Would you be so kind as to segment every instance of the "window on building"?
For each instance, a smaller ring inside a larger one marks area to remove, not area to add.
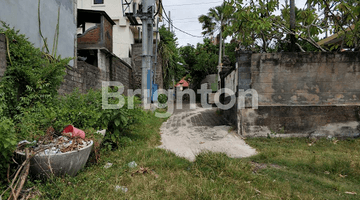
[[[104,0],[94,0],[94,4],[104,4]]]

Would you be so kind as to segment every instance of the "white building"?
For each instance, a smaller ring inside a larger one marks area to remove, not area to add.
[[[76,43],[77,39],[76,34],[76,0],[45,0],[41,1],[40,8],[38,6],[38,0],[16,0],[6,1],[2,0],[0,3],[0,20],[20,31],[20,33],[25,35],[34,46],[41,49],[44,47],[44,41],[46,39],[50,54],[51,54],[56,52],[52,50],[54,46],[57,46],[57,56],[61,55],[62,58],[71,57],[76,58]],[[53,45],[54,36],[57,31],[57,26],[58,16],[59,18],[59,30],[58,41]],[[76,66],[76,59],[70,61],[69,65]],[[44,40],[41,36],[39,31],[40,27]],[[39,25],[39,19],[41,23],[41,28]]]
[[[135,39],[139,38],[139,27],[141,36],[141,26],[137,26],[131,25],[129,20],[123,16],[123,9],[121,0],[79,0],[77,5],[79,9],[100,10],[105,11],[116,24],[113,27],[113,53],[117,56],[131,65],[131,60],[132,44],[135,44]],[[139,4],[143,0],[127,0],[127,2],[132,2],[130,6],[130,11],[133,12],[134,5],[138,10]],[[161,11],[160,14],[156,17],[160,16],[161,21]],[[158,7],[158,0],[157,5]],[[155,40],[155,34],[154,37]]]

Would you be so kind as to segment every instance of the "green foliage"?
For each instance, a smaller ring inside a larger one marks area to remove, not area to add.
[[[101,92],[97,91],[89,90],[87,94],[81,94],[77,88],[71,93],[61,97],[55,97],[45,105],[37,101],[32,108],[23,109],[24,112],[20,115],[22,123],[17,124],[20,139],[26,139],[31,140],[46,133],[46,129],[51,126],[59,133],[67,125],[73,125],[78,128],[83,130],[89,128],[94,128],[98,129],[102,126],[99,121],[102,114],[101,101]]]
[[[208,36],[213,37],[218,31],[218,36],[220,36],[220,28],[223,32],[225,28],[229,21],[228,15],[224,15],[224,11],[226,3],[225,1],[224,4],[220,6],[217,6],[213,8],[210,8],[208,13],[205,15],[201,15],[198,19],[202,26],[203,31],[202,34]],[[226,38],[226,35],[225,37],[222,38]]]
[[[24,35],[18,34],[19,31],[9,28],[6,24],[2,23],[5,29],[0,28],[0,32],[4,32],[9,42],[9,50],[10,57],[7,62],[8,66],[4,76],[1,81],[1,83],[4,87],[6,108],[5,112],[10,117],[14,117],[18,120],[17,114],[18,115],[22,113],[24,108],[32,108],[36,102],[45,104],[53,97],[57,94],[57,90],[61,83],[65,74],[65,67],[71,59],[54,58],[47,54],[45,54],[31,44]]]
[[[236,39],[240,48],[257,52],[263,52],[286,51],[290,48],[286,47],[290,42],[289,36],[294,34],[297,40],[298,51],[325,51],[347,46],[355,49],[355,51],[360,49],[360,26],[359,15],[360,17],[359,1],[349,0],[342,1],[332,0],[311,0],[307,2],[311,5],[311,9],[305,8],[306,9],[295,8],[295,29],[290,31],[290,6],[284,5],[280,8],[280,0],[251,0],[250,2],[242,0],[232,0],[225,4],[223,11],[224,17],[228,22],[224,29],[224,36],[231,36]],[[343,39],[340,42],[329,46],[329,49],[322,47],[316,43],[318,36],[328,30],[332,34],[339,33],[338,37]],[[208,22],[208,26],[202,27],[206,32],[212,24]],[[314,8],[319,7],[318,13]],[[276,14],[280,9],[281,15]]]
[[[0,168],[1,180],[3,180],[8,165],[14,149],[18,141],[40,132],[41,124],[36,123],[44,120],[39,113],[50,104],[52,100],[57,94],[57,90],[61,83],[65,72],[65,67],[70,59],[53,58],[49,55],[45,54],[31,44],[24,35],[19,34],[15,29],[8,26],[3,22],[1,22],[0,32],[5,34],[7,42],[7,68],[5,74],[0,83],[0,152],[1,150]],[[25,126],[26,123],[30,126]]]
[[[158,97],[158,102],[161,104],[165,104],[166,103],[168,99],[167,95],[163,94],[160,94]]]
[[[323,19],[319,23],[322,27],[327,28],[331,34],[339,33],[338,37],[344,39],[339,43],[337,43],[330,45],[330,48],[340,50],[345,46],[353,48],[356,52],[360,50],[360,2],[356,0],[345,0],[341,1],[335,0],[326,0],[328,1],[320,0],[309,0],[310,4],[314,7],[316,6],[325,13]]]
[[[164,83],[164,87],[166,88],[173,87],[175,83],[172,82],[173,77],[176,82],[180,80],[186,74],[186,70],[184,66],[183,67],[184,62],[179,53],[176,42],[177,40],[174,33],[171,32],[166,29],[163,25],[159,30],[160,36],[160,40],[159,47],[158,51],[162,58],[163,75]]]
[[[102,96],[101,91],[96,91],[90,90],[85,94],[81,94],[77,88],[75,91],[59,99],[58,103],[62,105],[59,107],[61,111],[58,115],[58,120],[64,123],[61,124],[71,124],[77,127],[82,129],[91,128],[100,129],[101,125],[100,121],[99,121],[102,115],[103,111],[101,106],[102,100]]]
[[[4,94],[2,91],[2,87],[0,84],[0,150],[1,154],[0,155],[1,159],[0,160],[0,180],[5,180],[6,176],[6,170],[8,166],[8,164],[12,155],[12,151],[14,150],[15,146],[17,143],[13,121],[9,118],[5,116],[3,112],[5,108],[4,98]]]
[[[188,71],[193,85],[198,85],[207,75],[217,73],[218,59],[219,49],[219,45],[214,45],[209,38],[205,38],[202,44],[198,43],[196,47],[190,45],[186,46],[180,47],[179,51],[181,56],[186,64],[186,68]],[[230,57],[232,67],[236,61],[235,54],[235,49],[237,45],[236,43],[226,43],[225,46],[225,50],[224,54]]]
[[[103,127],[106,127],[107,133],[105,137],[104,146],[110,150],[114,147],[117,147],[129,143],[129,139],[123,138],[131,126],[139,121],[144,114],[144,111],[138,106],[141,102],[136,96],[133,103],[135,104],[133,109],[128,109],[128,97],[124,96],[125,102],[123,107],[119,109],[110,109],[104,110],[100,118],[99,119]],[[117,100],[112,99],[111,103],[117,103]]]

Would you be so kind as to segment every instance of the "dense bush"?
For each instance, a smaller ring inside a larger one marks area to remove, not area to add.
[[[6,180],[7,169],[17,143],[21,140],[26,140],[30,141],[35,140],[44,135],[49,127],[53,127],[56,133],[60,133],[66,125],[71,124],[80,129],[90,131],[86,133],[90,138],[95,131],[103,128],[107,129],[107,135],[103,143],[108,148],[117,147],[129,142],[127,137],[123,137],[124,132],[128,131],[129,127],[140,119],[139,116],[143,115],[142,111],[137,105],[132,109],[127,109],[127,102],[121,109],[107,110],[102,110],[102,96],[101,91],[94,91],[90,90],[87,94],[81,94],[77,89],[65,96],[59,96],[57,92],[65,74],[65,68],[70,59],[55,58],[34,47],[25,36],[10,28],[3,24],[5,29],[0,28],[0,33],[5,33],[8,43],[7,69],[4,76],[0,82],[0,150],[1,154],[0,163],[0,183]],[[110,103],[117,103],[119,99],[111,99]],[[135,99],[135,104],[139,103],[139,99]]]
[[[12,155],[12,151],[13,151],[17,142],[16,139],[14,125],[13,121],[4,115],[3,113],[5,105],[4,100],[4,93],[2,92],[2,88],[0,84],[0,153],[1,151],[0,158],[0,180],[5,180],[6,174],[6,170],[8,166],[9,161]]]
[[[138,106],[141,102],[136,96],[133,103],[135,104],[133,109],[128,109],[128,98],[124,96],[125,103],[124,106],[119,109],[114,109],[104,110],[102,116],[100,120],[103,126],[107,128],[108,133],[106,136],[104,144],[107,148],[111,149],[111,148],[120,146],[124,143],[128,143],[124,135],[128,130],[131,125],[137,123],[141,118],[144,114],[142,109]],[[113,99],[108,103],[117,103],[118,101],[117,99]]]
[[[0,164],[0,180],[6,180],[2,178],[6,175],[6,169],[16,144],[20,139],[25,138],[32,133],[27,131],[32,128],[33,132],[39,132],[36,120],[43,120],[32,113],[41,113],[42,108],[47,108],[57,94],[57,90],[63,79],[65,72],[65,67],[70,59],[53,58],[49,55],[44,53],[39,49],[35,48],[27,39],[25,35],[18,34],[13,28],[9,28],[6,24],[2,23],[2,27],[0,27],[0,32],[5,34],[7,41],[7,68],[5,74],[0,83],[0,149],[1,153]],[[30,122],[29,118],[33,118],[33,123],[26,129],[24,129],[23,123],[26,118]]]

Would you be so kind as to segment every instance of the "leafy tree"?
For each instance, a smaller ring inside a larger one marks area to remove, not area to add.
[[[179,81],[186,74],[186,70],[184,66],[184,62],[182,58],[180,57],[179,50],[177,47],[177,39],[175,36],[175,34],[169,31],[164,27],[166,26],[162,26],[159,30],[160,35],[160,39],[159,48],[158,50],[162,58],[162,62],[164,82],[164,86],[165,88],[172,87],[174,83],[172,83],[172,81],[173,77],[175,81]]]
[[[324,12],[324,16],[317,27],[327,30],[329,29],[331,34],[337,33],[340,38],[342,39],[340,44],[336,44],[330,48],[333,49],[337,49],[341,50],[345,45],[349,47],[354,47],[355,51],[359,51],[360,47],[360,2],[357,0],[344,0],[340,1],[336,0],[310,0],[309,3],[314,7],[318,7],[320,11]]]
[[[180,47],[180,54],[186,64],[186,68],[189,73],[189,78],[196,87],[198,87],[200,83],[207,75],[212,74],[216,74],[217,72],[218,59],[219,45],[214,45],[209,38],[205,38],[202,44],[198,43],[196,47],[191,45]],[[225,48],[228,53],[229,57],[232,62],[232,66],[235,62],[235,49],[237,45],[236,43],[231,43],[229,44],[225,44]]]
[[[251,0],[250,2],[241,0],[232,0],[225,6],[224,11],[225,15],[229,15],[229,24],[225,30],[225,34],[236,38],[241,48],[259,52],[266,52],[279,51],[279,48],[285,45],[280,43],[290,43],[290,36],[295,36],[297,39],[296,45],[299,51],[313,50],[314,49],[324,52],[330,50],[317,44],[316,39],[320,34],[329,29],[332,33],[337,32],[342,39],[341,47],[345,45],[353,47],[357,50],[360,48],[360,43],[359,39],[360,33],[359,29],[360,25],[359,20],[360,12],[359,5],[359,1],[351,0],[340,1],[334,0],[309,0],[308,3],[313,7],[319,7],[322,12],[319,16],[315,9],[300,9],[296,8],[295,12],[296,18],[295,30],[291,30],[290,25],[290,8],[286,5],[281,8],[282,17],[275,14],[280,5],[279,0]],[[310,47],[304,44],[310,44]],[[332,47],[335,48],[340,45]]]
[[[213,8],[210,8],[208,13],[205,15],[201,15],[198,19],[199,21],[202,25],[203,32],[201,33],[205,36],[211,36],[209,37],[216,35],[216,33],[220,32],[220,28],[223,32],[225,28],[229,21],[228,15],[225,15],[224,11],[226,2],[225,4],[225,1],[224,4],[220,6],[217,6]],[[218,33],[217,36],[219,35]]]

